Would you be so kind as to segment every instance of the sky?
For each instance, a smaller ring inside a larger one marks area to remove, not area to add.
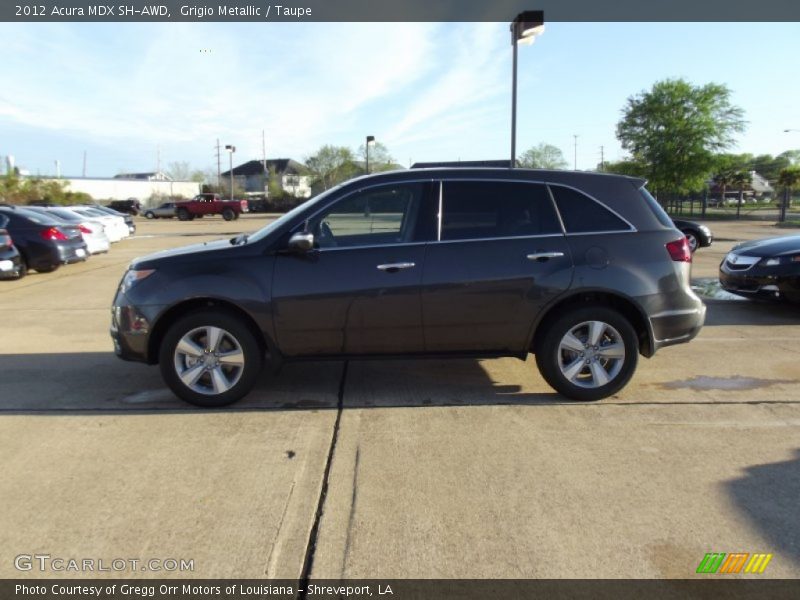
[[[1,23],[0,29],[3,75],[0,91],[0,156],[14,155],[17,165],[35,174],[54,175],[58,160],[62,176],[81,176],[85,151],[88,176],[107,177],[119,172],[148,171],[186,161],[195,169],[216,169],[215,143],[236,145],[233,165],[261,157],[264,130],[267,157],[303,160],[325,143],[358,149],[368,134],[385,144],[397,162],[504,159],[510,156],[511,50],[507,23]],[[614,132],[627,98],[663,79],[682,77],[695,84],[721,83],[730,87],[733,103],[743,108],[748,125],[732,151],[775,154],[800,147],[800,127],[800,79],[796,75],[800,46],[800,23],[554,23],[530,46],[519,47],[517,154],[543,141],[561,148],[571,168],[577,153],[577,169],[594,169],[599,162],[603,145],[605,161],[625,157]],[[223,171],[230,157],[223,150]]]

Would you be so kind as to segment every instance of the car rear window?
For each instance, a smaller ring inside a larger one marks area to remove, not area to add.
[[[50,225],[57,224],[58,219],[38,213],[33,210],[22,208],[16,208],[9,217],[10,219],[16,217],[18,221],[33,223],[43,225]]]
[[[474,181],[444,181],[443,186],[441,240],[457,240],[531,236],[557,233],[561,233],[557,217],[544,185],[520,182]]]
[[[627,231],[631,229],[630,225],[601,204],[579,191],[572,188],[555,185],[550,185],[551,190],[565,227],[567,233],[592,233],[622,231]]]
[[[649,192],[644,186],[639,191],[645,202],[651,209],[660,223],[665,226],[673,229],[675,226],[673,222],[658,202]]]

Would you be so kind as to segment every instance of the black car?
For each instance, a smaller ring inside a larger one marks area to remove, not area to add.
[[[8,206],[0,206],[0,215],[6,217],[8,222],[5,227],[11,235],[27,269],[34,269],[40,272],[48,272],[53,271],[63,264],[85,261],[89,255],[79,227],[67,224],[50,216],[20,207]]]
[[[109,203],[108,207],[120,213],[123,213],[134,216],[138,215],[141,211],[142,206],[140,201],[134,198],[132,198],[125,200],[116,200]]]
[[[0,215],[0,279],[14,279],[22,277],[26,274],[26,269],[19,252],[14,245],[12,237],[5,228],[8,221],[7,217]]]
[[[705,306],[690,288],[691,253],[687,241],[644,187],[645,181],[618,175],[560,171],[450,168],[385,173],[355,179],[321,194],[255,233],[158,253],[134,260],[120,284],[113,304],[111,334],[119,357],[160,365],[163,378],[179,397],[202,406],[222,406],[243,397],[254,385],[265,354],[273,361],[330,358],[418,356],[526,357],[533,352],[544,379],[565,397],[594,401],[618,392],[632,377],[639,354],[649,357],[662,347],[691,340],[704,324]]]
[[[723,288],[727,291],[745,297],[757,297],[786,300],[792,302],[800,302],[800,234],[750,241],[736,245],[725,257],[720,266],[719,277]]]
[[[710,229],[705,225],[691,221],[678,219],[672,219],[675,225],[687,238],[691,251],[695,252],[698,248],[711,246],[713,241],[713,235]]]

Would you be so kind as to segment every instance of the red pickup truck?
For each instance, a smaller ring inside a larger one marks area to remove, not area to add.
[[[248,205],[246,200],[227,200],[223,198],[218,194],[210,193],[202,193],[187,201],[175,203],[175,213],[179,220],[184,221],[191,220],[209,215],[221,214],[226,221],[238,219],[242,212],[248,212]]]

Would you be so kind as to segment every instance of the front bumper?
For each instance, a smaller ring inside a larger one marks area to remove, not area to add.
[[[131,304],[125,294],[118,291],[112,307],[110,334],[114,345],[115,354],[123,360],[148,363],[152,363],[149,351],[149,343],[152,323],[156,315],[160,313],[163,307],[157,306],[148,306],[140,308]]]
[[[726,291],[745,297],[771,299],[783,299],[795,302],[800,302],[800,274],[790,273],[776,273],[776,268],[762,267],[756,266],[741,272],[732,272],[723,265],[720,269],[719,274],[720,283]]]

